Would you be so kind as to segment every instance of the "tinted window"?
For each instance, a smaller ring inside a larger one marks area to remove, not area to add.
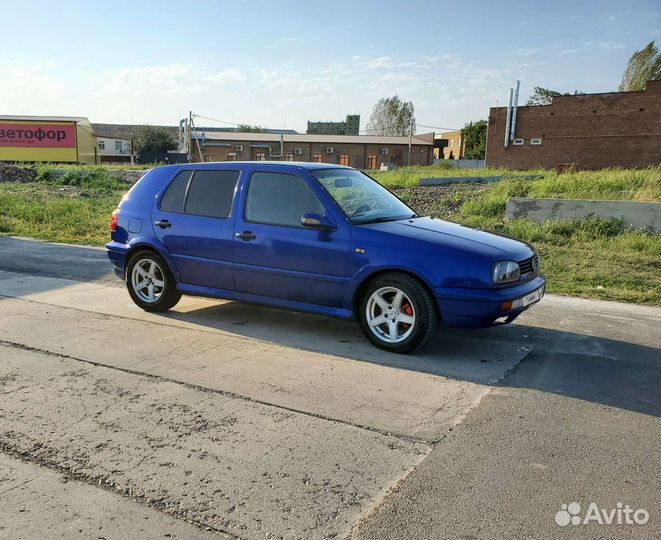
[[[301,227],[301,219],[304,213],[324,213],[324,207],[313,192],[309,189],[301,179],[293,175],[277,173],[257,172],[251,177],[246,207],[246,217],[247,221],[270,224]]]
[[[170,184],[162,198],[160,204],[160,208],[165,211],[174,212],[183,212],[186,190],[192,171],[181,171]]]
[[[195,171],[191,183],[186,201],[185,213],[209,217],[226,218],[230,215],[235,188],[239,175],[239,171]]]

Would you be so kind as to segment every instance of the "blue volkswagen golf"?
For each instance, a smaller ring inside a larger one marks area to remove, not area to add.
[[[359,321],[365,335],[376,347],[404,354],[424,345],[434,333],[439,322],[449,327],[478,328],[512,320],[544,296],[545,280],[539,273],[539,259],[530,245],[512,239],[428,217],[422,217],[370,177],[353,168],[317,163],[267,162],[225,162],[156,167],[148,172],[125,196],[111,218],[111,240],[106,246],[116,274],[125,281],[132,300],[146,311],[163,311],[172,308],[184,294],[243,301]]]

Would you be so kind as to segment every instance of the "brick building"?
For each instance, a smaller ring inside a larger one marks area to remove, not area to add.
[[[312,122],[308,121],[306,133],[311,134],[338,135],[359,135],[360,127],[360,115],[347,115],[345,121],[333,122]]]
[[[417,135],[411,139],[410,154],[409,160],[409,137],[358,136],[256,133],[198,133],[191,142],[191,150],[194,161],[213,161],[280,160],[289,161],[320,162],[345,165],[361,169],[377,169],[383,164],[400,166],[405,165],[430,165],[433,159],[434,139],[433,133]],[[198,141],[200,146],[201,156],[197,146]]]
[[[649,81],[645,91],[573,95],[555,97],[550,105],[536,106],[519,106],[516,115],[515,133],[508,147],[504,146],[507,117],[507,107],[490,108],[486,156],[487,166],[517,169],[550,168],[564,168],[572,166],[583,169],[596,169],[608,167],[638,168],[661,163],[661,81]]]

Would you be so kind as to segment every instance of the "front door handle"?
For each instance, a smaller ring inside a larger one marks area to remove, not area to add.
[[[164,219],[164,220],[155,221],[154,225],[155,225],[163,229],[171,227],[172,225],[168,220]]]
[[[253,240],[256,239],[256,235],[250,231],[246,231],[239,233],[235,233],[235,237],[242,240],[247,241]]]

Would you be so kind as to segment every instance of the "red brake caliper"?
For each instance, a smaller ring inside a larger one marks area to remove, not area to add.
[[[401,308],[401,312],[407,315],[412,316],[414,312],[412,307],[410,304],[406,303],[407,304],[403,304]],[[411,325],[408,323],[399,323],[402,325],[402,329],[406,331]]]

